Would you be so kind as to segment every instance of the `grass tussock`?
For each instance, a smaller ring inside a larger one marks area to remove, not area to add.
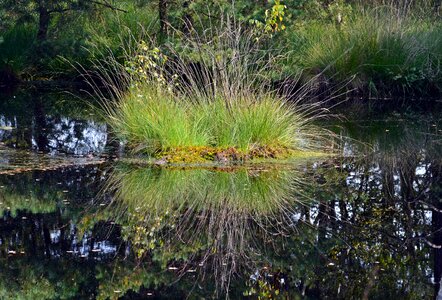
[[[370,91],[375,93],[399,94],[416,94],[434,93],[442,90],[442,74],[440,66],[442,59],[442,25],[437,21],[411,14],[401,14],[391,6],[383,6],[360,13],[354,13],[341,24],[331,23],[312,23],[302,28],[293,34],[292,42],[299,45],[299,50],[295,50],[293,56],[294,64],[306,69],[310,74],[324,73],[326,79],[343,82],[352,77],[350,87],[361,91]]]
[[[228,106],[222,101],[197,103],[186,101],[177,102],[171,94],[155,88],[145,86],[141,89],[137,89],[126,96],[123,101],[119,102],[109,119],[113,129],[118,133],[119,137],[128,142],[131,148],[136,151],[140,151],[166,158],[171,162],[199,160],[241,160],[254,157],[269,157],[276,158],[288,156],[291,150],[307,150],[308,146],[303,144],[310,132],[306,128],[305,122],[292,105],[278,98],[254,99],[241,99]]]
[[[138,43],[127,51],[127,60],[123,67],[111,59],[112,70],[125,70],[124,75],[116,78],[102,71],[101,78],[108,83],[109,94],[114,95],[117,101],[104,104],[108,121],[118,137],[125,141],[134,152],[143,152],[157,157],[169,162],[188,162],[214,160],[223,162],[232,161],[241,161],[258,157],[275,158],[284,158],[300,151],[318,149],[318,142],[324,133],[311,125],[311,121],[319,114],[310,107],[303,107],[296,101],[289,102],[272,89],[270,78],[264,75],[272,67],[275,57],[262,53],[251,35],[238,25],[226,23],[221,31],[213,29],[202,33],[189,33],[185,44],[181,44],[178,50],[170,44],[166,44],[161,50],[144,41]]]

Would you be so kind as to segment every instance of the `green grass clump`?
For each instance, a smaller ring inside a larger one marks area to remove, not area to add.
[[[238,24],[227,24],[221,29],[210,28],[202,33],[186,33],[186,37],[178,47],[173,43],[165,43],[161,49],[143,39],[126,50],[126,62],[120,65],[115,57],[111,57],[98,66],[99,74],[115,101],[111,102],[101,94],[108,121],[118,137],[127,142],[130,148],[136,152],[142,152],[165,159],[169,162],[188,162],[205,160],[232,161],[242,161],[259,157],[272,158],[285,158],[296,151],[317,150],[319,141],[323,133],[310,124],[312,120],[321,114],[311,106],[301,106],[298,101],[288,101],[272,89],[272,79],[265,75],[274,67],[275,57],[262,51],[254,36]],[[178,31],[177,36],[185,34]]]
[[[263,99],[240,99],[232,104],[231,106],[227,106],[224,101],[220,101],[195,106],[195,117],[200,116],[205,128],[209,128],[213,143],[217,146],[224,147],[234,146],[241,150],[250,150],[257,146],[276,146],[291,148],[296,148],[300,146],[300,140],[303,138],[298,134],[298,130],[302,128],[302,118],[291,105],[276,97],[265,96]]]
[[[194,157],[208,157],[213,156],[231,147],[235,148],[243,156],[262,148],[269,149],[293,149],[302,150],[308,148],[308,127],[301,113],[297,112],[294,106],[276,97],[267,96],[262,99],[241,98],[229,105],[223,100],[199,102],[194,102],[183,99],[177,99],[175,95],[152,85],[146,84],[141,87],[135,88],[122,99],[117,105],[109,110],[109,121],[112,127],[119,137],[128,142],[132,149],[150,154],[160,153],[172,150],[192,149],[198,147],[207,154]]]
[[[315,75],[322,72],[326,78],[340,82],[345,82],[351,79],[350,86],[363,91],[370,90],[376,92],[415,92],[424,93],[429,90],[441,90],[442,76],[440,68],[440,64],[442,57],[442,25],[438,22],[412,15],[405,15],[399,14],[392,8],[385,9],[380,7],[369,12],[354,14],[344,23],[340,24],[319,22],[308,24],[292,36],[292,42],[299,45],[292,58],[295,65],[305,68],[310,74]]]
[[[131,146],[139,151],[143,150],[149,153],[154,153],[164,149],[180,147],[199,146],[204,146],[210,144],[210,137],[201,120],[194,116],[194,105],[185,102],[181,103],[176,102],[172,95],[157,88],[152,86],[147,85],[140,88],[135,89],[131,92],[121,101],[117,105],[110,116],[110,122],[115,131],[120,137],[128,142]]]

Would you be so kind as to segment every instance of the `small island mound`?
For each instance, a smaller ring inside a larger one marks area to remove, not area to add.
[[[115,99],[103,102],[107,120],[116,136],[125,142],[131,152],[147,154],[155,164],[216,162],[225,164],[255,161],[262,159],[286,159],[298,156],[316,156],[324,150],[322,141],[329,133],[311,124],[320,113],[308,105],[301,105],[299,101],[305,94],[298,95],[298,100],[288,100],[280,90],[274,88],[275,79],[267,76],[276,58],[270,56],[259,51],[259,40],[238,25],[233,25],[205,35],[194,32],[188,33],[185,44],[178,50],[166,43],[159,47],[143,40],[128,50],[123,65],[111,59],[113,74],[101,75]]]

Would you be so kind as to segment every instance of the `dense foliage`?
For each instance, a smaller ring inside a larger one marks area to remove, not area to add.
[[[207,1],[197,0],[117,1],[67,0],[61,1],[39,0],[8,1],[0,3],[0,81],[10,80],[13,74],[22,79],[74,78],[77,73],[71,64],[80,63],[87,68],[93,60],[110,51],[118,57],[121,53],[123,44],[132,38],[136,39],[147,34],[161,43],[168,40],[180,45],[182,37],[176,35],[177,30],[184,33],[196,30],[200,32],[217,25],[226,15],[241,22],[247,27],[257,29],[257,37],[266,41],[262,45],[264,51],[280,50],[287,58],[283,65],[286,77],[293,78],[299,71],[303,71],[302,79],[316,89],[345,86],[349,91],[369,92],[374,95],[417,94],[438,95],[441,90],[441,50],[440,0],[407,1],[307,0],[231,1],[227,0]]]

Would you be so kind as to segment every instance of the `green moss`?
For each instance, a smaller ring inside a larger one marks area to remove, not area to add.
[[[194,147],[182,147],[169,149],[160,152],[155,155],[156,158],[166,163],[196,163],[215,162],[228,163],[232,162],[236,163],[259,159],[285,159],[294,156],[308,156],[315,152],[297,151],[284,147],[276,147],[264,146],[251,148],[250,150],[241,150],[234,147],[218,147],[196,146]]]

